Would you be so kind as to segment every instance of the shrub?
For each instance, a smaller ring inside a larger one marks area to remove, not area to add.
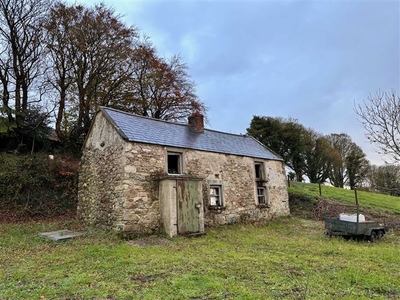
[[[8,211],[20,216],[28,217],[39,216],[55,216],[76,209],[77,199],[77,193],[78,171],[79,164],[78,160],[65,156],[52,159],[46,154],[24,155],[0,153],[0,211]]]

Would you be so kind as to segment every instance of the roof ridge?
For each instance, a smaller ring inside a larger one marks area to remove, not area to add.
[[[171,147],[175,147],[228,154],[252,157],[255,158],[278,160],[282,161],[282,158],[250,135],[242,134],[236,134],[209,129],[205,129],[204,132],[199,133],[191,129],[189,124],[167,121],[139,115],[112,108],[102,106],[99,110],[118,132],[123,139],[131,142],[146,143]]]
[[[123,110],[113,108],[109,107],[101,106],[99,108],[103,110],[112,110],[116,112],[126,114],[128,115],[137,117],[154,121],[157,121],[171,124],[182,125],[189,125],[185,123],[183,123],[170,121],[161,119],[157,119],[152,117],[147,116],[143,116],[135,113],[123,111]]]

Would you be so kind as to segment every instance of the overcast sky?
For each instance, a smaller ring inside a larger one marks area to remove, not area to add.
[[[291,1],[239,1],[235,0],[215,1],[190,0],[186,1],[164,1],[102,0],[120,14],[127,25],[134,25],[151,38],[161,56],[169,57],[178,53],[188,65],[190,74],[196,83],[197,94],[209,109],[208,115],[210,123],[206,127],[217,130],[235,133],[246,133],[253,115],[296,118],[302,124],[324,134],[337,133],[347,133],[364,151],[372,163],[379,164],[383,163],[367,142],[354,110],[354,103],[359,103],[378,90],[386,91],[395,90],[398,94],[400,90],[400,37],[399,28],[400,1],[371,0]],[[79,0],[74,2],[82,4],[100,3],[92,0]]]

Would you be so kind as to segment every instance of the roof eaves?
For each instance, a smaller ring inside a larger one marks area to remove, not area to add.
[[[142,144],[147,144],[161,146],[180,149],[187,149],[211,153],[216,153],[228,155],[232,155],[236,156],[253,158],[257,159],[270,160],[275,160],[279,161],[283,160],[279,157],[281,156],[276,155],[279,159],[271,158],[266,158],[265,156],[257,155],[250,155],[238,153],[234,152],[222,151],[207,149],[202,149],[194,147],[186,146],[186,147],[174,145],[171,145],[163,143],[149,142],[139,141],[129,140],[129,139],[126,141]],[[275,155],[273,151],[272,153]]]
[[[284,159],[278,154],[274,151],[272,150],[268,147],[252,136],[250,135],[246,135],[249,137],[254,140],[263,147],[267,150],[269,151],[277,157],[279,159],[275,159],[277,160],[284,161]]]

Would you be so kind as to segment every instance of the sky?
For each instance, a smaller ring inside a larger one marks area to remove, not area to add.
[[[162,0],[102,0],[106,5],[113,8],[128,26],[136,26],[142,34],[149,36],[161,57],[169,57],[178,53],[189,68],[189,73],[196,84],[197,96],[207,105],[209,122],[206,127],[214,130],[245,134],[253,115],[289,118],[295,118],[303,125],[324,134],[337,133],[347,133],[363,150],[372,164],[382,165],[384,160],[374,151],[375,147],[368,143],[354,109],[356,104],[360,104],[378,91],[400,91],[400,1],[372,0],[326,0],[304,1],[288,0],[278,1],[260,0],[254,1],[222,0],[218,1],[192,0],[182,1]],[[92,5],[100,1],[89,0],[74,0],[78,4]]]

